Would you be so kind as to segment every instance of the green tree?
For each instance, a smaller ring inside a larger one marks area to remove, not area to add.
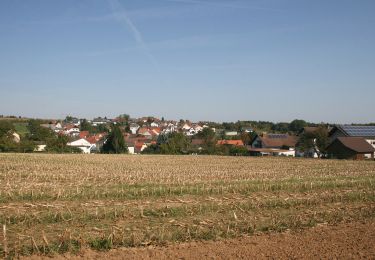
[[[275,124],[271,127],[272,131],[280,133],[287,133],[290,127],[289,123],[280,122]]]
[[[50,129],[45,127],[40,126],[41,122],[40,120],[36,120],[32,119],[33,120],[29,120],[28,125],[27,127],[29,131],[28,138],[33,141],[43,141],[45,142],[46,140],[55,136],[54,132]]]
[[[10,122],[6,120],[0,120],[0,137],[4,137],[2,136],[6,135],[15,130],[14,125]]]
[[[189,150],[190,146],[190,140],[182,133],[178,133],[174,132],[169,134],[166,143],[161,144],[160,147],[160,152],[163,154],[187,154]]]
[[[80,124],[80,131],[89,131],[91,133],[95,132],[94,131],[94,127],[85,119],[83,119]]]
[[[197,138],[203,140],[203,146],[202,144],[203,151],[201,151],[201,153],[214,154],[216,153],[216,144],[217,140],[216,139],[216,135],[214,131],[210,128],[205,128],[194,136]]]
[[[328,146],[330,141],[329,139],[329,135],[328,128],[324,125],[320,125],[316,131],[315,132],[316,141],[315,142],[316,146],[318,149],[318,156],[321,157],[325,155],[326,155]]]
[[[102,153],[107,153],[116,154],[127,153],[128,151],[123,135],[120,129],[117,125],[113,125],[107,139],[102,148]]]
[[[307,126],[308,125],[306,121],[297,119],[293,120],[289,125],[289,130],[295,133],[298,133],[302,128]]]
[[[299,149],[304,152],[311,150],[314,150],[318,155],[318,157],[323,157],[326,153],[326,149],[329,144],[329,140],[328,131],[327,127],[325,125],[321,125],[314,131],[304,132],[300,137],[298,144]]]
[[[73,117],[69,115],[67,115],[64,121],[67,122],[71,122],[73,119]]]
[[[78,149],[80,148],[68,146],[67,143],[69,142],[69,138],[67,136],[63,135],[56,135],[58,136],[54,136],[48,139],[47,140],[46,145],[47,143],[45,150],[49,153],[82,153],[82,150]]]

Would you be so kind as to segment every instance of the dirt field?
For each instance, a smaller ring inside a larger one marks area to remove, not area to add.
[[[16,256],[45,255],[49,256],[78,254],[90,248],[84,257],[95,256],[97,251],[116,250],[104,254],[136,257],[151,256],[176,258],[176,252],[181,253],[180,257],[191,258],[210,252],[208,256],[217,257],[225,253],[228,257],[261,255],[262,253],[290,255],[294,247],[296,256],[310,256],[304,249],[322,244],[339,243],[319,250],[307,250],[323,254],[330,252],[327,248],[337,248],[332,254],[348,252],[355,254],[362,252],[370,257],[372,251],[360,249],[374,241],[370,234],[375,218],[375,162],[366,161],[304,160],[306,159],[190,156],[58,155],[34,154],[0,154],[0,224],[7,230],[0,235],[0,255]],[[300,241],[306,241],[300,251],[296,245]],[[314,228],[321,225],[335,227],[326,229]],[[369,234],[361,240],[360,233]],[[297,236],[292,232],[305,231]]]
[[[212,242],[201,242],[183,243],[179,245],[173,245],[165,247],[157,247],[137,248],[129,249],[125,248],[112,250],[108,252],[98,252],[90,250],[84,250],[78,255],[70,255],[58,256],[57,259],[64,259],[68,258],[75,259],[318,259],[375,259],[375,222],[369,223],[360,223],[340,224],[336,226],[330,226],[324,225],[309,229],[297,232],[291,232],[276,234],[264,234],[228,240]],[[26,257],[25,259],[39,259],[40,256]],[[50,259],[46,257],[43,259]]]

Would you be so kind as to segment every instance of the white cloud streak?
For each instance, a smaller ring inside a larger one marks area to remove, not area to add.
[[[142,33],[138,29],[131,19],[124,7],[120,4],[118,0],[107,0],[110,4],[114,18],[118,21],[124,24],[130,31],[134,39],[138,45],[149,59],[157,71],[159,71],[159,64],[156,59],[152,54],[146,43],[143,38]]]
[[[252,6],[244,5],[239,5],[231,3],[217,2],[212,2],[200,0],[163,0],[163,1],[179,3],[193,4],[204,5],[208,5],[220,7],[244,9],[255,9],[260,10],[275,11],[279,11],[281,10],[271,8],[263,7]]]

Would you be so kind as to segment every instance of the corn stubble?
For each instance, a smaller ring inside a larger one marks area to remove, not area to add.
[[[160,245],[197,240],[215,240],[256,234],[260,232],[283,232],[289,230],[298,230],[318,225],[354,221],[365,221],[375,218],[375,162],[366,162],[280,158],[220,157],[210,156],[146,156],[100,155],[0,154],[0,221],[2,228],[0,243],[0,255],[8,257],[32,254],[78,253],[82,248],[89,247],[100,251],[122,246],[133,247]]]

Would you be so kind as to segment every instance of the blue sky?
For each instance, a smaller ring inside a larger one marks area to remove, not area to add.
[[[62,118],[69,114],[81,117],[107,116],[112,117],[122,113],[127,113],[133,116],[152,115],[173,119],[225,121],[248,120],[290,121],[296,118],[317,122],[351,123],[356,122],[374,122],[375,82],[375,0],[153,0],[1,0],[0,5],[0,114],[11,114],[47,118]]]

